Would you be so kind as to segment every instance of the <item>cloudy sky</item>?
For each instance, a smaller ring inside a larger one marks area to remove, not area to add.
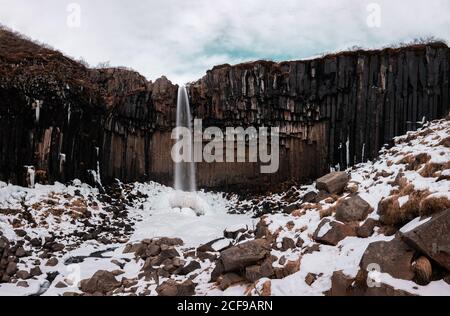
[[[101,62],[109,61],[112,66],[126,66],[135,69],[152,81],[163,74],[176,83],[183,83],[200,78],[209,69],[218,64],[239,62],[258,59],[282,60],[299,59],[356,46],[371,48],[421,37],[433,36],[450,41],[450,0],[380,0],[376,1],[354,0],[138,0],[133,1],[113,0],[0,0],[0,23],[40,41],[44,42],[77,59],[81,57],[94,67]]]

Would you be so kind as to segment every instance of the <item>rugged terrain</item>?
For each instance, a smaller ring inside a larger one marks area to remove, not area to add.
[[[278,295],[450,295],[450,117],[432,122],[423,122],[419,130],[394,139],[392,146],[383,148],[375,160],[359,164],[341,172],[333,172],[308,185],[291,187],[258,197],[209,192],[197,193],[205,215],[198,217],[191,209],[170,208],[173,189],[153,182],[126,184],[118,181],[101,189],[93,187],[76,180],[66,184],[40,185],[29,188],[0,183],[0,295]]]

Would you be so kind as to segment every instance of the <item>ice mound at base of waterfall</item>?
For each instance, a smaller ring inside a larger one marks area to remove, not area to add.
[[[187,209],[194,211],[197,216],[205,215],[208,208],[208,203],[204,200],[194,192],[188,192],[176,191],[169,194],[168,199],[169,205],[171,209],[179,209],[183,212],[188,210]]]
[[[229,212],[234,210],[237,200],[233,197],[228,197],[223,193],[199,191],[190,194],[194,196],[193,200],[186,198],[185,201],[182,197],[183,204],[177,203],[176,193],[180,192],[166,186],[152,182],[147,183],[135,183],[132,193],[141,196],[146,196],[141,201],[137,202],[130,210],[130,216],[135,216],[141,219],[135,225],[135,230],[133,234],[130,238],[130,242],[139,242],[145,239],[161,237],[174,237],[181,238],[185,243],[185,247],[197,247],[208,241],[223,237],[223,233],[225,229],[239,225],[246,225],[253,228],[256,224],[252,213],[244,214],[233,214]],[[180,205],[185,206],[190,206],[198,210],[204,210],[204,215],[197,217],[195,211],[189,207],[181,209]],[[173,205],[179,206],[175,208],[171,206],[171,200]]]

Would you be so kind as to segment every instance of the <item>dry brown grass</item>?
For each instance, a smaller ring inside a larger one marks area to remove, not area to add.
[[[415,156],[411,154],[406,156],[396,163],[399,164],[405,164],[406,166],[406,170],[417,170],[421,167],[420,166],[427,163],[431,160],[431,156],[425,153],[421,153],[417,155],[415,155]]]
[[[412,191],[411,193],[402,195],[403,194],[398,194],[390,196],[380,201],[378,208],[378,212],[380,215],[380,219],[383,224],[387,225],[398,226],[403,225],[417,217],[421,215],[421,203],[430,193],[427,191]],[[409,200],[405,204],[400,207],[399,198],[406,195],[409,196]],[[410,186],[407,186],[405,192],[410,191]]]
[[[388,197],[380,201],[378,208],[378,212],[380,215],[381,222],[387,225],[397,226],[402,225],[419,216],[428,216],[450,208],[450,200],[444,197],[429,197],[430,192],[426,190],[419,191],[415,189],[413,184],[408,181],[404,176],[398,176],[395,182],[398,188],[391,191],[391,195]],[[428,163],[421,169],[421,176],[434,176],[442,168],[446,166]],[[409,199],[405,204],[400,207],[399,198],[407,195]]]
[[[445,197],[429,197],[424,199],[423,199],[420,204],[420,215],[423,216],[428,216],[446,210],[450,208],[450,200],[449,200]]]
[[[450,168],[450,162],[448,162],[444,164],[432,163],[426,163],[422,168],[419,173],[422,177],[439,177],[440,173],[439,172]]]

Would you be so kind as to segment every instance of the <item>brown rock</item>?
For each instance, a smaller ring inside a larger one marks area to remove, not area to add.
[[[269,278],[274,274],[274,272],[270,258],[264,261],[261,265],[253,265],[245,268],[245,277],[248,281],[253,282],[254,282],[264,277]]]
[[[309,286],[310,286],[316,281],[317,277],[317,275],[312,273],[308,273],[306,277],[305,278],[305,283]]]
[[[172,259],[176,257],[179,257],[180,255],[176,249],[171,247],[166,249],[162,248],[161,247],[161,251],[159,255],[159,256],[161,259],[162,260],[168,259]]]
[[[157,240],[156,239],[156,244],[162,246],[160,245],[175,246],[182,246],[184,243],[182,239],[178,238],[172,238],[164,237]]]
[[[299,260],[293,261],[288,261],[283,268],[275,268],[274,270],[275,278],[280,279],[284,278],[295,273],[299,271],[300,269],[301,258],[297,259]]]
[[[80,294],[76,292],[65,292],[64,291],[63,296],[68,297],[75,297],[80,296]]]
[[[370,218],[363,223],[363,225],[357,227],[356,230],[357,236],[361,238],[367,238],[373,235],[374,231],[374,229],[376,226],[378,222],[374,219]]]
[[[64,250],[65,246],[63,244],[59,243],[54,243],[56,244],[53,244],[51,248],[52,248],[52,251],[57,252]]]
[[[218,276],[225,272],[232,272],[242,270],[246,267],[255,264],[259,261],[267,257],[270,253],[271,249],[270,244],[266,240],[262,239],[256,239],[227,249],[221,252],[220,257],[215,269],[212,273],[212,281],[217,280]]]
[[[397,289],[387,284],[383,283],[376,284],[369,282],[370,278],[367,271],[360,270],[356,278],[354,283],[347,289],[347,295],[356,296],[411,296],[412,294],[402,290]]]
[[[285,251],[290,250],[288,249],[293,249],[297,246],[296,245],[295,241],[290,238],[286,237],[284,237],[282,241],[282,250]]]
[[[200,259],[202,261],[208,260],[212,262],[216,261],[218,256],[214,253],[208,252],[198,252],[197,255],[198,259]]]
[[[316,201],[317,193],[313,191],[309,191],[311,192],[307,192],[302,198],[302,202],[305,203],[312,203]]]
[[[30,278],[30,274],[29,272],[24,270],[19,270],[21,271],[16,272],[16,276],[21,279],[24,280],[26,280]]]
[[[18,270],[17,268],[17,264],[14,262],[9,262],[7,266],[5,271],[6,275],[11,276],[13,276],[16,272]]]
[[[337,204],[336,211],[336,218],[338,221],[347,222],[345,223],[356,221],[362,221],[366,219],[369,213],[373,210],[369,204],[363,199],[358,195],[342,200]]]
[[[201,267],[200,263],[196,261],[191,261],[190,263],[185,266],[180,268],[176,271],[175,270],[175,274],[180,275],[187,275],[191,273],[196,270],[200,269]]]
[[[19,287],[21,287],[28,288],[29,286],[28,282],[24,281],[20,281],[18,282],[17,282],[16,286]]]
[[[42,275],[42,272],[39,266],[38,266],[31,268],[30,273],[33,276],[38,276]]]
[[[113,270],[111,273],[116,277],[124,274],[125,272],[123,270],[117,269],[118,270]]]
[[[159,296],[191,296],[195,294],[195,284],[190,280],[188,280],[182,283],[178,283],[175,281],[171,279],[169,279],[157,287],[156,290]]]
[[[14,231],[18,237],[24,237],[28,234],[27,233],[25,230],[21,229],[18,229],[14,230]]]
[[[19,258],[24,257],[26,256],[26,252],[23,247],[18,247],[15,253],[15,256]]]
[[[265,238],[268,240],[269,240],[273,237],[272,236],[268,227],[268,225],[265,221],[265,219],[264,217],[260,219],[256,226],[255,234],[255,238],[260,239]]]
[[[160,246],[155,244],[150,244],[147,248],[145,252],[146,256],[149,257],[156,256],[160,254],[161,250]]]
[[[321,221],[321,222],[313,235],[313,239],[318,242],[324,244],[331,245],[335,246],[342,240],[350,236],[356,236],[356,232],[355,228],[347,224],[343,224],[339,222],[328,220],[330,219],[325,219]]]
[[[121,281],[120,283],[110,271],[99,270],[89,279],[82,280],[80,283],[80,287],[83,292],[90,293],[97,293],[95,292],[106,293],[112,291],[117,288],[121,286]]]
[[[212,247],[216,242],[221,241],[226,239],[224,238],[218,238],[198,247],[197,250],[199,252],[214,252],[223,250],[224,249],[216,250]],[[229,244],[231,247],[231,242]]]
[[[59,281],[55,286],[55,288],[66,288],[68,287],[67,284],[61,281]]]
[[[343,192],[346,186],[349,181],[349,177],[347,173],[345,172],[333,172],[331,173],[326,175],[316,180],[316,188],[319,190],[324,190],[331,194],[339,194]]]
[[[427,255],[427,256],[446,269],[450,271],[450,209],[449,209],[438,214],[434,215],[432,219],[409,232],[402,234],[402,239],[412,247]]]
[[[59,261],[58,260],[57,258],[54,257],[50,258],[48,261],[47,259],[46,266],[48,266],[53,267],[57,265]]]
[[[327,293],[328,296],[347,296],[351,295],[352,291],[351,286],[354,281],[354,279],[346,275],[341,271],[335,271],[332,276],[331,281],[331,288]]]
[[[312,253],[320,251],[320,247],[321,245],[317,243],[315,243],[309,246],[305,249],[304,250],[302,253],[304,255],[308,254],[312,254]]]
[[[415,252],[398,237],[388,242],[382,241],[371,243],[366,250],[361,261],[360,266],[363,271],[367,271],[368,265],[375,264],[379,265],[381,273],[387,273],[395,278],[407,280],[413,280],[415,274],[412,268],[412,262]]]
[[[229,287],[240,282],[244,281],[244,278],[241,276],[235,273],[231,272],[225,274],[218,279],[218,284],[221,290],[223,291],[227,289]]]

